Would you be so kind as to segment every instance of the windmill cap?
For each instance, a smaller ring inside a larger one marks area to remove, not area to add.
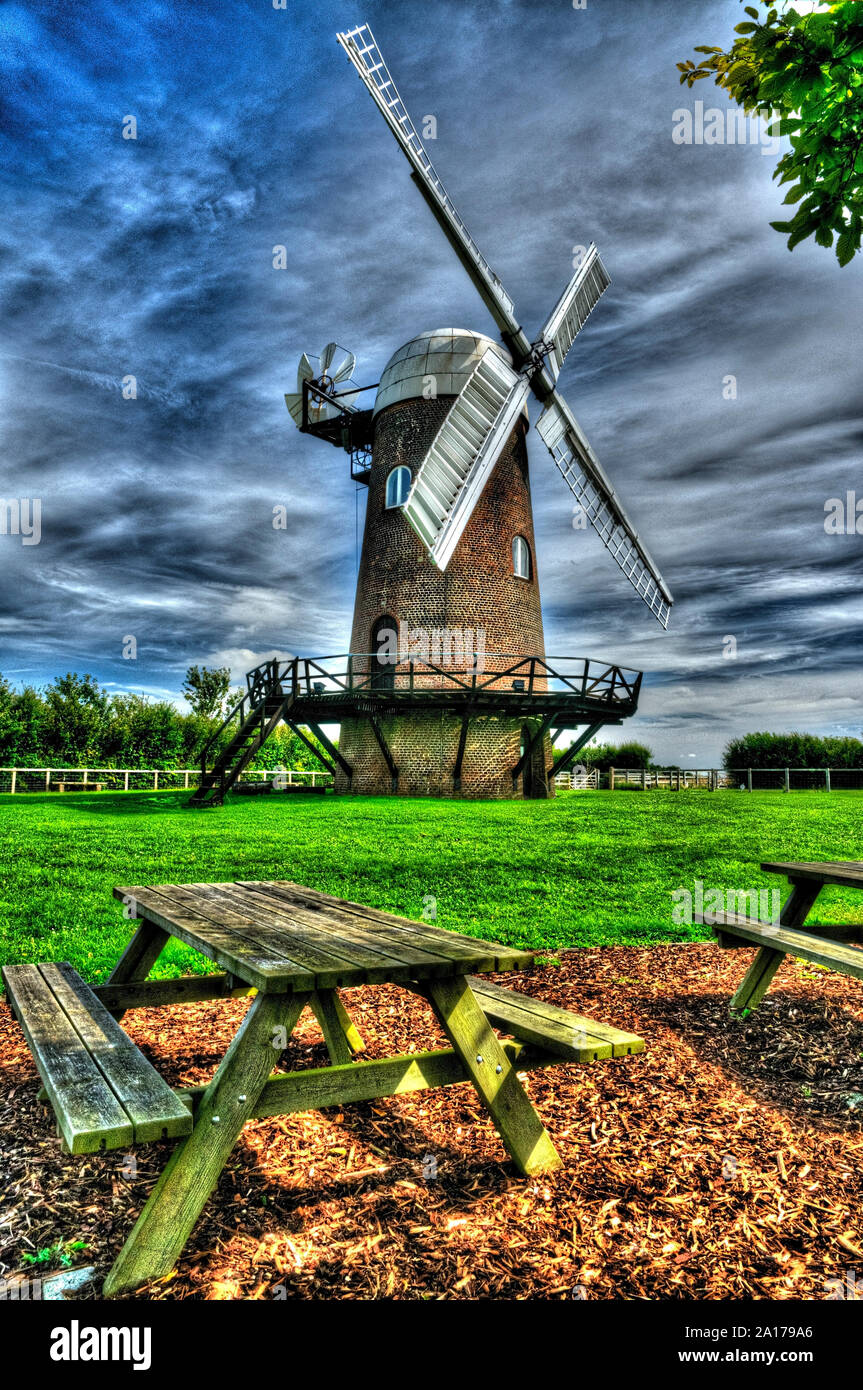
[[[398,349],[389,360],[381,376],[373,410],[373,415],[395,403],[413,399],[429,398],[432,380],[435,396],[459,396],[476,364],[490,349],[509,364],[512,360],[510,354],[501,343],[481,333],[457,328],[442,328],[418,335]]]

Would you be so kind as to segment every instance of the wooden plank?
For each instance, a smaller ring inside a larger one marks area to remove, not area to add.
[[[173,1091],[68,963],[40,964],[40,972],[77,1033],[83,1046],[93,1059],[133,1124],[135,1143],[189,1134],[191,1128],[188,1113],[177,1101]]]
[[[10,1005],[22,1029],[57,1119],[59,1130],[71,1153],[87,1153],[130,1145],[134,1138],[134,1126],[93,1059],[85,1050],[78,1035],[36,965],[9,965],[1,969]]]
[[[849,944],[863,944],[863,923],[807,923],[805,925],[806,934],[826,940]],[[724,923],[728,922],[728,929],[731,934],[737,926],[744,927],[763,928],[772,925],[741,914],[723,913],[723,922],[715,924],[706,923],[715,933],[720,945],[727,949],[746,949],[749,943],[741,939],[730,939],[726,942],[722,939],[725,934]],[[694,920],[704,925],[703,918],[696,915]]]
[[[773,950],[764,946],[757,954],[744,979],[733,996],[729,1006],[730,1012],[734,1015],[745,1016],[759,1005],[783,959],[785,953],[781,950]]]
[[[93,992],[113,1015],[135,1008],[163,1006],[197,1002],[215,998],[241,998],[255,992],[254,987],[244,984],[237,988],[234,983],[236,976],[221,972],[216,974],[183,976],[170,979],[131,980],[127,983],[109,984],[93,987]]]
[[[369,983],[407,982],[414,978],[430,978],[464,972],[468,962],[477,960],[477,953],[464,951],[458,946],[445,954],[433,940],[434,951],[427,949],[426,940],[401,931],[364,923],[360,918],[345,913],[337,918],[330,910],[325,913],[301,907],[288,899],[234,886],[236,891],[255,901],[270,917],[272,923],[286,929],[290,937],[295,931],[312,933],[312,939],[332,943],[332,950],[355,950],[357,962],[366,960]]]
[[[262,882],[240,881],[240,886],[266,889],[289,901],[327,912],[338,911],[360,919],[365,924],[373,927],[375,932],[394,940],[407,936],[415,940],[418,947],[461,964],[465,970],[502,972],[526,968],[533,964],[533,953],[519,950],[386,913],[324,894],[287,881]],[[472,960],[482,959],[483,964],[468,964]]]
[[[215,1075],[200,1101],[191,1134],[177,1145],[106,1280],[103,1291],[106,1297],[170,1274],[244,1124],[251,1119],[277,1053],[272,1040],[277,1029],[289,1037],[308,999],[308,994],[278,995],[259,994],[254,1000]]]
[[[540,1174],[561,1166],[561,1161],[537,1113],[531,1104],[505,1051],[493,1032],[465,977],[431,981],[428,986],[429,999],[446,1034],[472,1080],[477,1094],[491,1116],[505,1146],[520,1172],[526,1175]]]
[[[486,1016],[493,1025],[569,1059],[581,1062],[645,1052],[645,1043],[641,1038],[610,1026],[574,1014],[567,1010],[490,982],[470,977],[469,983]]]
[[[863,861],[841,861],[791,862],[768,861],[761,864],[761,870],[782,874],[791,879],[810,879],[824,885],[833,885],[863,888]]]
[[[352,1054],[356,1054],[365,1050],[365,1044],[359,1032],[345,1008],[337,991],[333,991],[331,997],[336,1016]]]
[[[263,992],[289,991],[295,989],[308,992],[315,986],[315,974],[296,966],[270,950],[250,941],[238,932],[219,928],[208,918],[185,907],[156,889],[141,886],[134,888],[114,888],[115,897],[134,893],[140,911],[174,936]]]
[[[311,995],[310,1002],[311,1008],[321,1029],[331,1062],[336,1066],[351,1063],[354,1055],[342,1027],[341,1019],[334,1006],[335,991],[319,991]]]
[[[449,1048],[402,1055],[398,1057],[276,1074],[266,1082],[254,1111],[254,1119],[261,1119],[377,1099],[410,1092],[468,1082],[470,1078],[456,1052]],[[501,1045],[511,1065],[520,1072],[561,1064],[563,1059],[549,1051],[518,1042],[506,1041]],[[180,1091],[178,1095],[194,1110],[207,1088],[199,1086]]]
[[[785,952],[783,948],[775,949],[775,944],[764,943],[730,1002],[729,1008],[732,1015],[745,1016],[759,1005],[783,959]],[[772,930],[787,930],[793,933],[805,920],[821,890],[821,882],[804,880],[794,882],[790,893],[780,912],[781,927]],[[745,930],[732,927],[730,932]],[[759,935],[759,942],[764,941],[763,937]],[[759,933],[763,931],[764,927],[759,927]]]
[[[723,932],[735,935],[753,945],[762,946],[821,964],[856,978],[863,979],[863,950],[805,932],[782,927],[760,926],[755,924],[743,925],[730,924],[726,921],[721,928]]]
[[[117,964],[110,975],[108,983],[117,984],[131,980],[146,978],[161,954],[170,937],[169,933],[151,921],[141,921]],[[123,1015],[123,1010],[119,1009],[114,1016],[118,1023]]]
[[[164,885],[164,891],[210,919],[219,928],[237,933],[244,939],[270,952],[276,957],[304,972],[316,988],[331,988],[343,983],[356,985],[368,982],[367,968],[335,943],[330,949],[321,934],[316,937],[300,930],[288,932],[283,930],[258,907],[235,901],[221,891],[222,884],[202,884]]]
[[[317,953],[331,962],[337,963],[341,973],[361,971],[362,978],[358,983],[383,983],[409,979],[422,964],[422,957],[436,967],[440,963],[438,958],[419,953],[421,959],[415,962],[407,951],[386,947],[386,943],[376,941],[358,923],[330,926],[311,913],[277,898],[241,889],[236,885],[210,885],[218,890],[218,900],[234,904],[234,910],[247,916],[268,933],[267,940],[283,943],[287,952],[296,955],[301,947]]]

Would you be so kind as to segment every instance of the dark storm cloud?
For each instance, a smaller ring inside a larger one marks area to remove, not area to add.
[[[189,661],[229,661],[236,674],[270,653],[340,651],[347,645],[361,508],[343,454],[296,433],[283,406],[301,354],[335,338],[359,356],[358,379],[374,382],[394,348],[420,330],[451,324],[494,332],[487,315],[408,178],[406,166],[333,36],[365,18],[374,28],[414,117],[436,115],[439,136],[429,150],[468,224],[512,295],[528,332],[540,326],[570,275],[573,248],[597,240],[614,282],[573,350],[561,383],[678,600],[667,635],[648,616],[593,536],[572,529],[572,504],[534,431],[530,447],[548,651],[604,654],[648,672],[640,717],[625,732],[648,737],[661,757],[714,763],[729,732],[756,726],[860,731],[862,538],[824,534],[824,500],[862,487],[859,264],[840,272],[827,252],[802,245],[791,257],[768,224],[781,202],[760,146],[680,147],[670,139],[675,108],[724,103],[712,88],[680,89],[674,64],[699,43],[725,42],[740,15],[736,3],[551,3],[329,3],[280,9],[249,3],[56,6],[32,1],[0,10],[7,94],[0,122],[3,205],[0,245],[2,496],[42,498],[42,544],[0,535],[0,670],[37,683],[73,666],[116,684],[175,695]],[[138,662],[120,660],[124,635],[138,637]],[[289,529],[273,530],[273,507],[288,506]],[[287,246],[288,269],[273,269],[273,247]],[[121,139],[126,116],[137,118],[138,139]],[[727,376],[736,377],[737,399],[722,398]],[[121,395],[131,374],[138,398]]]

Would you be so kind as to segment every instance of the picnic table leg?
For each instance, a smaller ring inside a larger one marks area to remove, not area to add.
[[[426,982],[426,995],[455,1051],[460,1058],[482,1102],[490,1114],[508,1152],[521,1173],[531,1175],[546,1172],[561,1166],[561,1159],[488,1021],[465,976],[456,977]]]
[[[146,919],[140,922],[136,931],[108,979],[107,983],[117,984],[146,979],[165,946],[170,939],[170,933]],[[123,1017],[126,1010],[121,1009],[111,1011],[118,1023]]]
[[[167,1275],[173,1269],[245,1123],[252,1117],[263,1087],[310,996],[306,994],[280,995],[256,995],[218,1070],[200,1100],[192,1133],[177,1144],[104,1284],[103,1292],[106,1297]]]
[[[344,1007],[336,990],[318,990],[311,996],[310,1004],[323,1034],[331,1062],[335,1065],[342,1065],[352,1062],[354,1055],[364,1050],[365,1045],[362,1038]]]
[[[759,949],[747,973],[731,1000],[729,1008],[732,1015],[744,1017],[759,1006],[787,952],[764,946]],[[810,880],[792,881],[791,893],[780,911],[779,926],[798,928],[802,926],[823,885]]]

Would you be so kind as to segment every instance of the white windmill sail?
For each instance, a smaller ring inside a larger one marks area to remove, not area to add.
[[[368,89],[413,168],[415,181],[464,266],[468,271],[499,328],[507,332],[518,332],[519,327],[513,302],[476,244],[432,164],[381,54],[369,26],[364,24],[348,32],[338,32],[337,38]]]
[[[445,568],[508,438],[531,390],[528,378],[517,373],[491,348],[483,355],[448,413],[414,479],[403,512],[428,549],[429,556],[440,569]]]
[[[591,244],[582,262],[539,335],[541,342],[549,346],[547,365],[556,381],[569,350],[592,310],[611,282],[595,245]]]
[[[536,426],[564,479],[579,502],[592,526],[636,591],[663,626],[667,628],[673,598],[651,556],[634,528],[584,434],[562,397],[556,392],[547,404]]]

